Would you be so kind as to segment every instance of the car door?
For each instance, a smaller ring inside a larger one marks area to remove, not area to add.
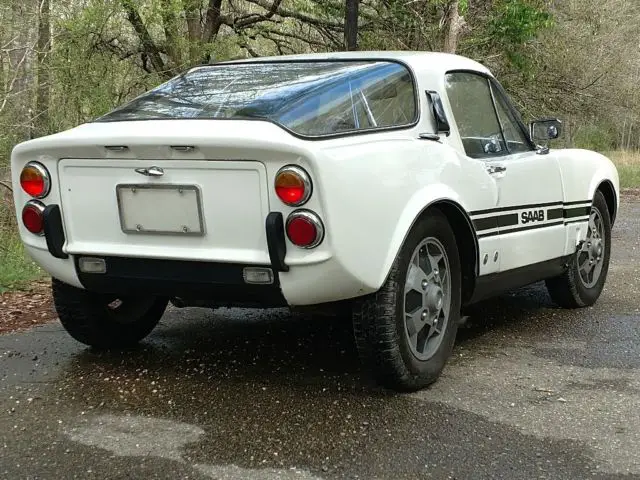
[[[505,92],[495,80],[478,72],[448,72],[446,81],[448,97],[466,155],[484,162],[487,173],[496,183],[499,195],[496,207],[491,209],[471,212],[479,239],[499,235],[499,271],[506,271],[550,260],[561,256],[565,246],[565,232],[563,218],[563,195],[561,174],[556,154],[536,149]]]

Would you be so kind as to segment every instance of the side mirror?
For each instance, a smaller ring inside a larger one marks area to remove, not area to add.
[[[557,119],[544,119],[535,121],[530,124],[530,136],[533,141],[546,141],[559,138],[562,132],[562,122]]]

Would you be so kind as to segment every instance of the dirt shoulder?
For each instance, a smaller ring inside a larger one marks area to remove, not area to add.
[[[7,292],[0,294],[0,334],[24,330],[53,321],[57,319],[50,293],[50,283],[47,281],[40,281],[32,284],[27,290]]]

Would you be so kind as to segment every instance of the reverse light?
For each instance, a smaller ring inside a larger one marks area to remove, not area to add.
[[[28,231],[34,234],[39,235],[43,234],[44,226],[44,215],[45,205],[40,202],[35,200],[30,200],[24,207],[21,215],[23,224]]]
[[[250,267],[246,267],[243,271],[243,276],[245,283],[250,284],[272,284],[274,279],[273,276],[273,270],[269,268]]]
[[[104,274],[107,270],[106,266],[106,262],[103,258],[85,257],[81,257],[78,262],[79,268],[81,272],[86,273]]]
[[[23,190],[32,197],[40,199],[45,197],[49,194],[51,186],[51,181],[49,173],[44,165],[38,162],[33,161],[26,164],[20,175],[20,183]]]
[[[318,246],[322,241],[324,237],[324,227],[320,218],[313,212],[306,210],[298,210],[289,215],[286,224],[286,232],[289,239],[293,244],[300,247],[309,249]]]
[[[312,185],[311,180],[308,174],[303,168],[293,165],[289,165],[280,169],[276,175],[275,180],[275,187],[276,193],[280,200],[284,203],[291,206],[300,206],[307,202],[311,195],[312,191]]]

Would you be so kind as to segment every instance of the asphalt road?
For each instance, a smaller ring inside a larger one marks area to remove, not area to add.
[[[97,354],[70,339],[56,323],[25,332],[0,336],[0,479],[72,478],[302,479],[498,478],[517,479],[640,478],[640,249],[640,204],[625,198],[614,232],[613,258],[607,287],[596,307],[568,312],[554,307],[541,284],[522,289],[476,307],[459,335],[455,355],[439,381],[430,390],[400,396],[377,388],[361,375],[346,319],[293,317],[282,311],[202,310],[171,310],[139,351]]]

